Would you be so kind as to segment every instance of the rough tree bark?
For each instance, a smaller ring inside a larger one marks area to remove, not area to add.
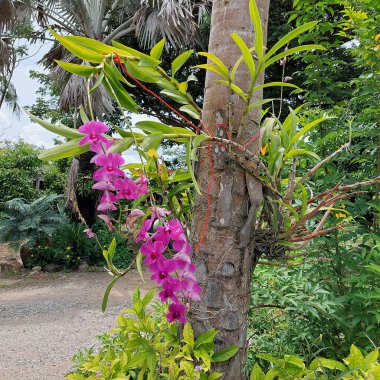
[[[224,379],[237,380],[244,379],[244,366],[247,344],[247,316],[250,300],[250,285],[252,272],[257,260],[253,255],[254,241],[254,224],[256,211],[262,199],[262,189],[260,183],[246,173],[231,158],[227,151],[215,143],[212,147],[212,170],[207,145],[201,149],[197,171],[198,179],[203,195],[196,198],[193,216],[192,239],[194,247],[199,243],[207,209],[207,189],[213,172],[214,178],[210,193],[210,215],[205,236],[199,251],[194,257],[197,268],[197,277],[203,289],[203,298],[201,302],[193,305],[188,313],[197,335],[213,327],[220,331],[216,339],[216,351],[234,344],[243,347],[233,359],[215,368],[224,373]],[[226,136],[226,125],[230,130],[232,139],[244,144],[257,134],[260,110],[256,109],[248,115],[246,123],[242,121],[243,104],[237,95],[231,95],[228,88],[215,82],[218,76],[208,70],[205,87],[205,96],[202,120],[212,134],[222,137]],[[241,54],[237,46],[230,37],[230,33],[238,33],[249,46],[253,46],[254,33],[249,14],[249,0],[213,0],[209,52],[219,57],[228,68],[232,67]],[[270,0],[256,0],[260,13],[266,41],[266,34]],[[249,74],[243,63],[237,74],[235,82],[246,91],[249,84]],[[250,150],[259,150],[259,138],[250,145]],[[262,98],[262,93],[255,93],[253,101]]]

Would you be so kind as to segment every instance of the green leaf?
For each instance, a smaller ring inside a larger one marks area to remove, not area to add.
[[[248,68],[251,78],[254,78],[256,73],[255,70],[255,65],[253,57],[248,47],[244,41],[238,34],[232,32],[231,36],[232,38],[238,46],[242,53],[245,62]]]
[[[199,348],[201,345],[209,343],[213,343],[214,339],[218,332],[216,329],[210,329],[202,334],[196,339],[195,344],[195,348]]]
[[[120,275],[118,276],[117,276],[111,281],[107,287],[103,297],[102,306],[102,312],[106,312],[105,311],[107,307],[109,295],[112,289],[115,284],[121,277]]]
[[[79,111],[81,119],[83,124],[88,122],[90,121],[86,113],[85,112],[83,105],[81,105]]]
[[[133,57],[139,58],[140,60],[140,66],[142,66],[155,67],[161,63],[161,61],[160,60],[148,55],[141,52],[137,50],[124,45],[117,41],[112,40],[112,45],[114,46],[109,48],[112,50],[115,50],[115,47],[121,51],[125,56],[125,53]]]
[[[265,57],[267,61],[267,59],[268,59],[274,54],[282,47],[286,45],[291,41],[306,31],[311,29],[315,27],[318,22],[319,21],[313,21],[305,24],[293,30],[279,40],[268,52]]]
[[[162,132],[155,132],[145,137],[144,141],[142,143],[142,149],[146,152],[150,149],[152,148],[157,150],[159,147],[164,136]]]
[[[116,143],[111,146],[108,150],[110,152],[114,153],[118,153],[120,154],[127,150],[133,145],[134,141],[135,140],[131,137],[127,137],[129,138],[125,138],[117,140]]]
[[[274,98],[270,98],[272,99],[264,99],[251,103],[250,104],[248,108],[249,113],[252,109],[260,107],[265,104],[274,100],[277,100]]]
[[[363,355],[359,349],[354,345],[351,345],[349,357],[344,361],[346,361],[349,368],[350,369],[361,369],[365,365],[365,361]]]
[[[210,64],[202,64],[194,66],[194,68],[198,68],[207,70],[212,71],[218,74],[228,81],[228,71],[226,76],[226,73],[221,68]]]
[[[178,56],[172,63],[171,68],[172,73],[172,77],[174,77],[174,76],[179,69],[183,66],[193,53],[193,50],[188,50],[190,51],[186,51]]]
[[[104,78],[104,71],[101,71],[99,75],[97,77],[96,81],[94,85],[90,90],[90,93],[93,93],[98,87],[102,82]]]
[[[250,380],[264,380],[264,374],[259,365],[256,363],[253,368],[250,374]]]
[[[108,251],[108,257],[107,264],[112,264],[114,253],[115,255],[116,247],[116,238],[113,238],[109,246]]]
[[[258,58],[259,62],[262,61],[263,57],[264,41],[263,37],[263,33],[261,21],[259,11],[255,0],[250,0],[249,7],[250,14],[251,18],[255,31],[255,40],[254,45]]]
[[[144,120],[145,121],[140,121],[135,124],[136,127],[142,130],[147,133],[152,133],[161,132],[164,134],[173,134],[174,132],[173,127],[171,127],[159,122]]]
[[[194,344],[194,335],[192,327],[190,323],[188,322],[186,323],[185,324],[183,330],[183,342],[187,343],[188,344],[192,347]]]
[[[160,41],[151,49],[150,56],[154,58],[159,60],[162,54],[165,44],[165,40],[164,38]]]
[[[76,129],[67,127],[63,125],[55,125],[39,118],[26,110],[24,110],[32,120],[51,132],[67,138],[74,139],[79,137],[83,138],[85,135],[81,133]]]
[[[142,303],[144,308],[147,307],[147,306],[152,300],[155,294],[155,289],[150,290],[144,297],[143,296]]]
[[[211,373],[207,378],[207,380],[214,380],[218,379],[223,376],[223,373],[215,372]]]
[[[297,155],[305,155],[303,154],[309,155],[319,160],[320,160],[320,157],[316,154],[314,152],[303,149],[291,149],[285,156],[283,159],[283,163],[284,162],[290,158]]]
[[[292,139],[291,141],[291,145],[293,145],[299,141],[302,136],[306,134],[306,133],[317,125],[326,120],[333,119],[330,117],[323,117],[325,118],[320,118],[309,123],[305,126],[298,132],[295,135]]]
[[[281,87],[289,87],[296,88],[298,89],[299,87],[293,84],[284,82],[269,82],[271,83],[262,84],[264,85],[256,86],[253,90],[253,92],[257,91],[264,88],[280,86]]]
[[[197,161],[198,159],[197,154],[197,150],[200,145],[203,141],[208,140],[209,138],[208,136],[202,133],[194,138],[192,144],[191,158],[193,161]]]
[[[62,36],[56,33],[51,29],[49,29],[52,35],[69,51],[76,56],[86,61],[95,63],[99,63],[103,61],[104,57],[102,54],[94,52],[94,51],[87,48],[83,46],[73,42],[67,37]]]
[[[89,151],[89,144],[83,145],[79,145],[80,137],[79,139],[75,139],[65,143],[56,146],[41,153],[38,158],[44,161],[48,161],[52,160],[53,161],[58,160],[64,158],[75,156],[85,152]]]
[[[237,346],[231,346],[224,349],[219,352],[213,354],[212,359],[213,362],[221,362],[226,361],[233,357],[238,351],[241,348]]]
[[[191,139],[189,139],[189,140],[186,145],[187,145],[186,154],[186,158],[187,166],[191,176],[194,186],[195,190],[201,195],[202,195],[201,191],[197,182],[193,168],[192,161],[191,162],[192,143]]]
[[[188,99],[182,94],[178,91],[174,90],[173,91],[163,90],[161,93],[168,96],[170,98],[178,103],[183,104],[188,104]]]
[[[342,363],[338,361],[331,359],[329,359],[318,357],[311,362],[310,367],[311,370],[315,370],[319,367],[321,366],[328,369],[335,370],[345,371],[346,370],[346,366]]]
[[[201,119],[200,118],[200,115],[198,111],[198,110],[195,109],[195,107],[189,104],[182,106],[179,110],[186,113],[192,117],[193,118],[197,120]]]
[[[266,60],[262,68],[262,70],[264,70],[276,62],[290,55],[301,52],[305,51],[316,50],[326,50],[325,48],[320,45],[312,44],[308,44],[310,45],[303,45],[289,49],[283,52],[276,55],[272,58],[268,60]]]
[[[168,182],[175,182],[186,181],[190,179],[191,179],[191,175],[189,171],[187,170],[182,169],[178,169],[169,177]]]
[[[57,60],[54,60],[57,64],[67,71],[73,74],[81,76],[90,77],[90,76],[95,74],[99,69],[95,67],[90,66],[71,63]]]
[[[139,249],[137,256],[136,257],[136,264],[138,272],[143,282],[145,283],[145,280],[143,275],[142,264],[143,257]]]
[[[157,83],[161,80],[162,80],[161,76],[154,72],[151,68],[147,67],[137,67],[137,66],[134,62],[126,61],[124,65],[131,76],[141,81],[143,81],[149,83]]]
[[[240,96],[244,102],[247,102],[247,98],[246,95],[242,89],[233,83],[230,82],[225,80],[215,80],[215,82],[220,83],[226,86],[231,88],[234,92]]]
[[[229,72],[228,68],[225,65],[219,58],[214,55],[210,53],[204,52],[199,52],[198,54],[206,57],[216,65],[220,70],[222,74],[221,75],[227,80],[228,80]]]

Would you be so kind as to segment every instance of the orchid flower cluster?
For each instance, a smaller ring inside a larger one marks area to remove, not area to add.
[[[101,122],[92,121],[86,123],[79,128],[79,132],[87,135],[79,141],[80,145],[90,144],[90,150],[96,153],[90,162],[102,167],[94,171],[93,178],[97,183],[93,184],[93,189],[104,191],[97,209],[100,211],[117,210],[116,204],[119,199],[137,199],[142,195],[148,193],[147,180],[143,174],[136,182],[128,178],[120,168],[125,162],[121,154],[109,152],[109,149],[115,142],[106,138],[103,134],[109,130],[108,126]]]
[[[200,300],[201,289],[194,276],[195,268],[191,261],[190,254],[192,250],[180,221],[176,219],[168,219],[171,212],[159,207],[155,206],[150,208],[150,218],[144,219],[139,230],[135,236],[135,240],[142,243],[140,251],[145,258],[144,263],[148,266],[151,273],[151,279],[157,283],[162,289],[159,294],[161,302],[171,301],[167,317],[170,322],[176,321],[185,322],[186,305],[180,300]],[[124,160],[120,154],[109,152],[109,148],[113,145],[114,141],[107,138],[103,134],[110,129],[101,122],[91,121],[81,126],[78,130],[86,136],[80,140],[79,145],[90,144],[90,150],[96,153],[91,162],[101,167],[94,172],[93,177],[96,182],[92,189],[102,190],[103,194],[97,209],[103,212],[117,210],[116,203],[121,199],[133,200],[148,193],[148,179],[142,174],[136,182],[126,177],[120,166],[124,164]],[[127,229],[133,231],[136,220],[146,218],[146,212],[136,209],[131,211],[126,220]],[[166,251],[175,252],[171,258],[167,258],[164,254]],[[106,215],[99,215],[102,219],[110,221]]]

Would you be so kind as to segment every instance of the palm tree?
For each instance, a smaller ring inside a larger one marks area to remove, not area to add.
[[[49,237],[66,221],[66,217],[59,206],[59,202],[63,196],[51,195],[45,195],[30,203],[21,198],[16,198],[6,202],[3,205],[3,210],[0,214],[0,242],[11,242],[14,249],[21,251],[21,257],[26,256],[30,248],[37,244],[44,237]]]
[[[0,4],[0,30],[10,32],[21,16],[25,18],[25,14],[34,17],[42,29],[33,33],[33,38],[45,38],[44,32],[48,25],[62,33],[86,36],[107,43],[127,37],[129,45],[137,43],[140,47],[148,49],[164,37],[167,41],[167,48],[180,49],[196,42],[197,23],[201,22],[211,0],[47,0],[43,2],[35,0],[20,1],[2,0]],[[86,83],[83,77],[68,74],[55,63],[55,59],[77,63],[76,58],[55,42],[42,61],[52,72],[61,90],[59,106],[62,111],[73,112],[74,127],[78,120],[77,110],[82,104],[87,112],[88,110]],[[79,163],[74,159],[70,172],[67,192],[69,196],[67,206],[72,212],[74,219],[78,221],[83,221],[82,214],[87,223],[91,225],[95,220],[94,212],[97,200],[91,194],[83,195],[78,194],[74,189],[77,176],[92,177],[88,171],[90,156],[80,156]],[[113,113],[113,105],[103,86],[99,86],[92,95],[92,103],[95,117],[105,117]]]

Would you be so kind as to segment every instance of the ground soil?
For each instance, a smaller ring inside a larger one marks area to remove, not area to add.
[[[143,291],[148,289],[150,285],[142,283],[137,271],[131,271],[115,285],[110,295],[108,307],[104,314],[101,310],[101,304],[104,291],[111,278],[106,272],[50,273],[41,272],[32,276],[22,275],[0,277],[0,380],[22,379],[35,380],[48,380],[63,379],[65,374],[70,371],[72,355],[81,347],[90,347],[96,343],[96,336],[113,328],[116,324],[115,319],[120,312],[131,305],[132,292],[138,284]]]

